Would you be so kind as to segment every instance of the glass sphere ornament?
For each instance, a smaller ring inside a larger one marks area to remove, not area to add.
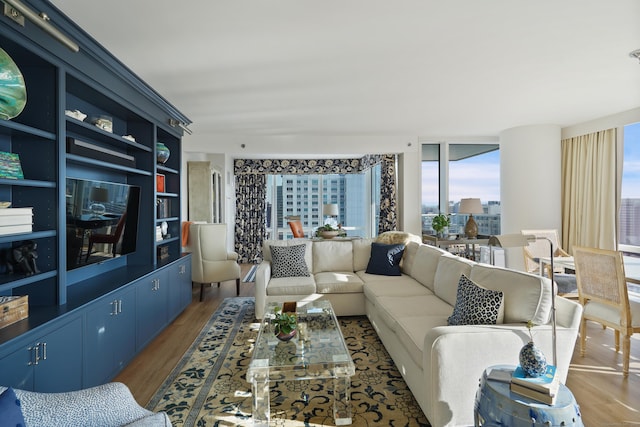
[[[0,119],[8,120],[17,116],[22,112],[26,104],[26,100],[27,96],[25,82],[23,76],[15,63],[5,50],[0,48]]]
[[[156,144],[156,149],[157,163],[162,164],[163,164],[169,159],[170,155],[170,151],[169,148],[163,143],[159,142],[157,143]]]

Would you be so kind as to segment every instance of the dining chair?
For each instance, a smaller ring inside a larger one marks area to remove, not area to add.
[[[521,230],[521,234],[526,235],[534,235],[538,240],[530,242],[523,248],[526,271],[532,273],[540,273],[540,264],[539,259],[550,256],[549,241],[553,244],[554,252],[554,257],[567,257],[571,255],[560,247],[558,233],[556,229],[530,229],[526,230]],[[554,268],[554,272],[564,273],[562,267]],[[550,269],[549,265],[546,269]]]
[[[287,219],[290,228],[294,238],[305,238],[303,226],[299,216],[288,216]]]
[[[120,218],[113,233],[108,234],[98,233],[92,233],[89,237],[88,248],[85,261],[88,261],[93,249],[94,244],[111,244],[111,253],[114,258],[116,254],[117,245],[123,233],[126,221],[126,211]]]
[[[604,326],[614,329],[616,353],[620,350],[620,335],[622,334],[623,373],[626,378],[629,374],[630,340],[631,335],[640,331],[640,300],[629,298],[626,281],[622,253],[618,251],[580,247],[573,248],[576,271],[579,301],[583,306],[583,311],[580,329],[580,352],[583,357],[585,353],[587,336],[586,325],[587,320],[598,322]]]

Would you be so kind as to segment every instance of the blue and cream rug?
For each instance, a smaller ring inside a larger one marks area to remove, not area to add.
[[[251,426],[251,388],[245,377],[248,364],[251,358],[252,345],[257,336],[258,324],[254,323],[254,298],[226,298],[146,407],[152,411],[167,411],[174,426]],[[429,426],[428,422],[366,317],[339,318],[344,337],[356,366],[356,373],[351,379],[351,400],[354,426],[386,425],[391,426]],[[271,426],[335,426],[332,413],[333,401],[329,390],[322,380],[290,381],[271,384]]]

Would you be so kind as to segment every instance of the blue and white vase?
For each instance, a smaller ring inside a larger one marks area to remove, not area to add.
[[[520,365],[527,376],[532,377],[538,377],[542,375],[546,372],[547,363],[546,358],[540,349],[531,341],[520,350],[519,359]]]

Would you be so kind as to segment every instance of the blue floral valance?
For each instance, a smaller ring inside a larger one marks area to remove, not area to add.
[[[382,162],[384,155],[366,155],[358,159],[236,159],[234,162],[234,175],[249,174],[281,175],[332,174],[341,174],[360,173]]]

